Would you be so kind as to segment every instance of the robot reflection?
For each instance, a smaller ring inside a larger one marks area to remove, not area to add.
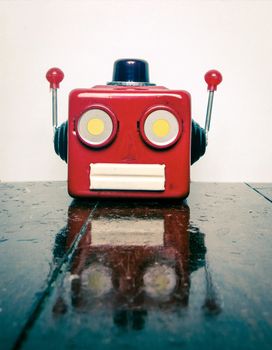
[[[202,310],[206,313],[216,315],[221,312],[221,301],[220,296],[212,281],[212,277],[206,261],[206,249],[204,241],[204,234],[200,232],[198,228],[190,223],[190,211],[188,206],[183,203],[173,206],[163,206],[158,203],[151,206],[139,203],[128,205],[123,203],[117,205],[111,201],[104,201],[94,213],[91,221],[86,225],[86,230],[79,243],[75,254],[69,265],[69,273],[60,285],[60,291],[57,295],[52,311],[56,316],[70,312],[76,317],[83,314],[88,315],[86,322],[93,323],[93,318],[100,322],[104,322],[105,318],[111,320],[119,328],[143,330],[149,314],[150,318],[149,328],[157,327],[152,322],[152,315],[169,321],[169,317],[175,322],[180,322],[179,311],[184,310],[189,307],[189,300],[191,280],[190,275],[194,272],[202,268],[205,275],[203,290]],[[67,225],[57,234],[54,254],[56,261],[63,258],[77,237],[79,228],[83,225],[92,210],[92,205],[75,199],[69,208]]]

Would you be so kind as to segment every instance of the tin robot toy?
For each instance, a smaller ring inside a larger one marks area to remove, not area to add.
[[[71,92],[69,98],[69,120],[58,127],[57,120],[57,90],[64,77],[63,72],[57,68],[50,69],[46,75],[52,91],[52,104],[55,152],[68,164],[68,192],[72,197],[103,198],[147,198],[151,199],[168,198],[185,198],[189,195],[190,181],[190,165],[197,161],[205,153],[210,122],[214,92],[222,80],[221,74],[215,70],[208,71],[205,76],[208,87],[209,95],[205,125],[204,129],[191,119],[190,94],[182,90],[170,90],[162,86],[158,86],[149,82],[148,64],[145,60],[133,59],[121,59],[114,62],[113,80],[106,85],[100,85],[85,89],[76,89]]]

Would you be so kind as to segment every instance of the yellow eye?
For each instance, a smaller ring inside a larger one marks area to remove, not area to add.
[[[176,116],[171,112],[165,109],[158,109],[148,114],[148,115],[144,120],[143,124],[143,128],[141,129],[143,138],[147,143],[156,148],[165,148],[170,146],[175,143],[178,139],[180,135],[180,127],[179,122]]]
[[[112,271],[108,268],[99,263],[93,263],[92,265],[83,271],[81,276],[83,288],[89,291],[93,296],[98,297],[102,297],[111,291],[113,286],[112,285],[111,277],[112,275]]]
[[[105,126],[104,121],[100,119],[96,118],[89,120],[88,124],[87,125],[88,132],[92,135],[96,135],[95,136],[102,134],[104,132]]]
[[[170,130],[170,126],[168,121],[164,119],[159,119],[155,121],[152,126],[152,129],[154,133],[157,137],[164,137],[168,134]]]
[[[78,135],[81,141],[91,147],[100,147],[104,146],[112,141],[116,134],[117,130],[117,121],[115,116],[109,111],[107,112],[104,110],[96,108],[92,108],[83,113],[79,119],[77,127]]]
[[[174,290],[177,284],[177,276],[174,268],[163,264],[159,264],[148,267],[144,274],[143,278],[144,284],[144,289],[147,294],[151,297],[155,299],[161,299],[168,300],[171,294]]]

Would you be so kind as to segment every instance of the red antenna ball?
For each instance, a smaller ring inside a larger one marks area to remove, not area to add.
[[[220,72],[216,70],[211,70],[207,72],[204,77],[206,82],[208,85],[208,90],[211,91],[216,91],[217,87],[222,81],[223,80],[222,76]]]
[[[53,89],[58,89],[59,87],[59,83],[63,80],[64,76],[64,73],[58,68],[54,67],[54,68],[49,69],[47,73],[46,74],[46,78],[49,82],[50,84],[50,88]]]

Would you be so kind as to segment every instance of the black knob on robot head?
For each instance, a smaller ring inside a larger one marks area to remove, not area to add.
[[[113,73],[113,82],[126,82],[145,83],[149,84],[149,69],[148,64],[145,60],[135,59],[120,59],[114,62]]]

